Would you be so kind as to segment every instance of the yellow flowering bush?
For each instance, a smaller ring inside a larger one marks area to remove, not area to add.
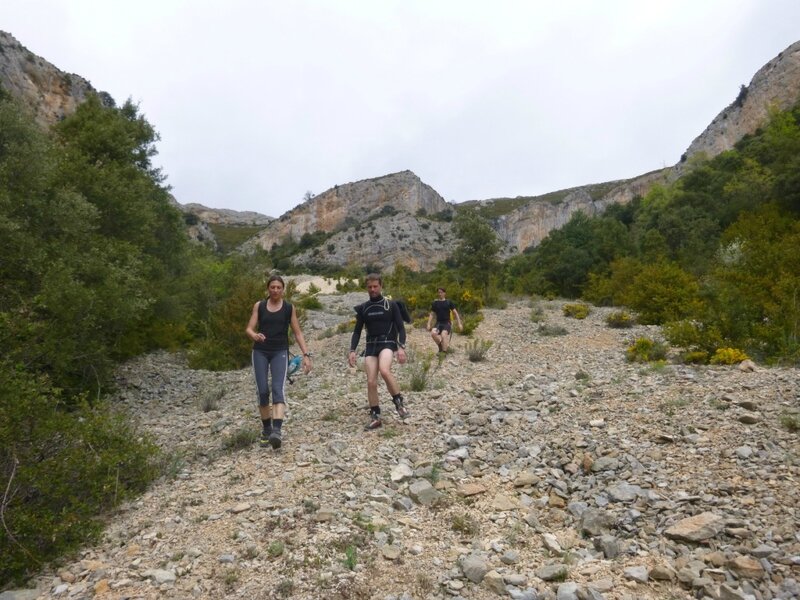
[[[721,365],[728,365],[737,364],[749,358],[745,353],[740,350],[733,348],[725,347],[723,348],[718,348],[710,360],[710,364]]]

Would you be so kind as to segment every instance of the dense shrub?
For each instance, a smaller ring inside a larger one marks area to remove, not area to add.
[[[2,510],[4,526],[0,530],[0,586],[11,581],[19,583],[31,572],[45,563],[94,539],[101,530],[99,515],[144,490],[157,474],[157,450],[154,444],[133,429],[124,416],[99,401],[94,406],[73,400],[74,408],[67,410],[60,392],[52,388],[45,377],[34,377],[3,360],[0,364],[0,486],[4,491]]]
[[[588,316],[590,312],[590,308],[588,305],[579,303],[575,303],[571,304],[565,304],[562,309],[564,316],[571,317],[579,320],[583,320]]]
[[[609,314],[605,319],[605,321],[609,327],[621,329],[622,328],[631,328],[635,323],[635,319],[631,314],[623,310],[621,311],[616,311]]]
[[[655,341],[649,338],[644,337],[637,338],[633,344],[626,349],[626,359],[630,362],[651,362],[666,359],[666,347],[663,343]]]
[[[721,365],[729,365],[736,364],[748,359],[748,356],[739,349],[725,347],[727,348],[718,348],[710,360],[710,364]]]
[[[680,319],[699,312],[701,305],[699,294],[699,286],[696,279],[673,263],[658,263],[644,266],[634,278],[632,284],[623,296],[623,302],[638,313],[640,322],[644,324],[662,324],[668,321]]]

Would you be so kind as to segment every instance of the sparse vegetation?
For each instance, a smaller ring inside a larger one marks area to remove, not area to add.
[[[456,514],[452,516],[451,523],[451,530],[470,536],[474,536],[478,534],[480,530],[480,527],[477,521],[470,515],[466,513],[461,514]]]
[[[650,362],[662,360],[666,358],[666,346],[662,343],[646,337],[641,337],[636,339],[634,343],[626,349],[626,359],[630,362]]]
[[[588,305],[580,303],[572,303],[570,304],[565,304],[562,309],[564,316],[570,317],[581,320],[586,318],[590,313],[590,308]]]
[[[791,413],[785,412],[780,417],[780,423],[783,428],[790,432],[795,433],[800,432],[800,414],[795,413]]]
[[[466,346],[466,350],[468,357],[471,362],[479,362],[485,360],[487,352],[494,343],[490,340],[475,339],[467,342]]]
[[[609,327],[618,329],[625,328],[631,328],[635,323],[634,317],[626,311],[622,310],[610,313],[606,318],[605,321]]]
[[[567,335],[568,332],[567,329],[559,325],[541,324],[537,330],[540,335],[547,336],[558,336]]]
[[[243,449],[252,446],[258,439],[259,433],[254,427],[241,427],[234,432],[223,439],[223,447],[225,450],[232,451]]]

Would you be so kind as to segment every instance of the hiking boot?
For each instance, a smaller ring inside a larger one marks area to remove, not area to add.
[[[408,411],[404,405],[404,401],[402,396],[392,399],[398,414],[403,420],[409,415]]]
[[[280,449],[282,442],[281,430],[275,430],[269,435],[268,439],[269,443],[274,450]]]
[[[369,423],[364,427],[365,431],[375,430],[382,427],[382,421],[378,415],[371,415]]]
[[[269,438],[272,433],[272,428],[268,429],[263,429],[260,438],[259,443],[261,447],[267,447],[269,444]]]

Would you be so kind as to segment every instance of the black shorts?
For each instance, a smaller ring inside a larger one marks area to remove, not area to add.
[[[440,334],[441,333],[445,331],[449,333],[453,332],[452,331],[452,323],[450,322],[445,322],[441,323],[437,323],[436,325],[436,329],[438,329]]]
[[[383,349],[389,349],[393,352],[398,349],[397,342],[392,340],[382,340],[373,342],[368,340],[366,346],[364,353],[364,357],[371,356],[378,357]]]

